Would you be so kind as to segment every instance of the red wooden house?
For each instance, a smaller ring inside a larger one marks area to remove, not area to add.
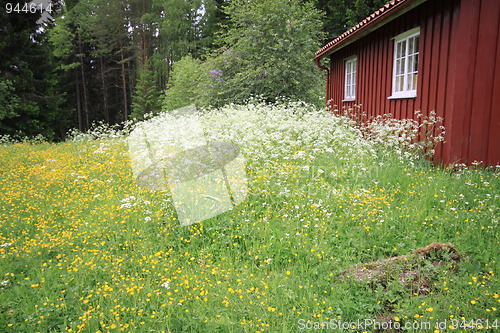
[[[395,118],[415,118],[415,111],[420,110],[424,115],[433,110],[444,119],[446,130],[446,142],[436,148],[435,160],[446,164],[482,161],[489,165],[500,164],[500,0],[393,0],[351,29],[332,41],[316,52],[315,63],[327,72],[326,98],[339,109],[360,104],[369,117],[389,113]],[[322,65],[323,58],[330,60],[328,65]]]

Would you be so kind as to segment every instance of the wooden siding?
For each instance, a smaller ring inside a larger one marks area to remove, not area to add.
[[[462,0],[458,39],[456,51],[456,61],[457,75],[453,108],[453,117],[451,125],[449,156],[451,161],[462,159],[469,163],[475,160],[483,161],[490,165],[500,164],[500,98],[500,2],[496,0]]]
[[[389,113],[396,118],[415,118],[415,111],[420,110],[425,115],[434,110],[440,116],[444,117],[447,135],[445,144],[437,147],[435,160],[447,164],[458,162],[463,163],[470,163],[477,159],[492,165],[500,162],[500,0],[442,0],[440,1],[428,1],[422,4],[362,38],[333,53],[330,57],[329,94],[332,104],[340,110],[362,104],[361,110],[370,117]],[[388,99],[392,92],[392,81],[394,37],[415,27],[420,27],[420,34],[417,97],[405,99]],[[345,66],[345,59],[357,55],[357,86],[356,101],[343,103]]]

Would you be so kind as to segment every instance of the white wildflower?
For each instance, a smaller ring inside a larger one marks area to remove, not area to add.
[[[133,206],[132,205],[131,203],[125,203],[121,205],[120,208],[121,209],[129,209]]]

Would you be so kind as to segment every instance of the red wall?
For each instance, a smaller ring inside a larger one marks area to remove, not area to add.
[[[435,159],[446,164],[457,162],[469,163],[475,160],[480,160],[492,165],[500,162],[500,0],[447,0],[437,1],[429,0],[357,41],[331,54],[330,86],[330,96],[332,103],[340,109],[362,104],[362,109],[369,117],[390,112],[395,118],[415,118],[414,111],[419,110],[425,114],[433,110],[445,119],[446,134],[446,143],[437,147]],[[393,43],[392,37],[418,26],[420,27],[419,72],[416,98],[408,99],[388,100],[392,87]],[[342,102],[344,91],[344,59],[356,54],[358,58],[357,77],[357,93],[355,102]]]

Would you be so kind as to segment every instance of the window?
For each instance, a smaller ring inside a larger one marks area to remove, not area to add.
[[[356,96],[356,77],[357,57],[352,57],[345,60],[345,89],[344,101],[354,101]]]
[[[394,58],[393,71],[392,94],[391,98],[411,98],[416,97],[417,82],[418,76],[418,66],[419,44],[420,28],[416,28],[397,36],[394,40]]]

